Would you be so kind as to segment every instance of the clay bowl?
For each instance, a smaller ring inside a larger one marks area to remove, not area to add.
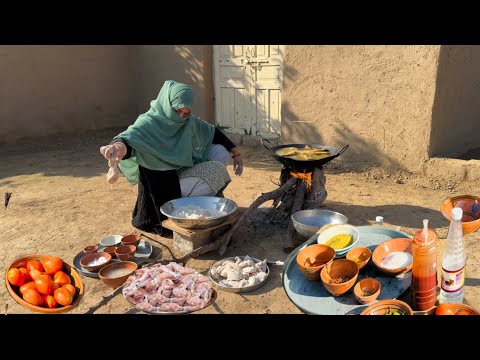
[[[444,311],[440,311],[437,313],[436,309],[437,311],[438,306],[434,306],[434,311],[431,312],[436,315],[439,315],[480,315],[480,312],[468,305],[461,303],[449,303],[443,305],[444,309],[448,309],[448,312]]]
[[[353,248],[347,252],[346,257],[346,259],[352,260],[352,261],[356,262],[359,269],[359,270],[366,266],[370,259],[372,254],[372,251],[368,248],[363,247],[359,247],[357,248]]]
[[[401,315],[414,315],[412,308],[406,303],[402,301],[398,300],[389,299],[385,300],[378,301],[370,305],[362,311],[360,315],[385,315],[389,312],[397,312]]]
[[[440,210],[442,214],[447,220],[451,220],[451,212],[454,207],[458,207],[462,208],[463,212],[462,223],[462,227],[464,235],[472,233],[480,228],[480,198],[472,195],[461,195],[456,197],[447,198],[442,204]]]
[[[379,295],[381,291],[381,285],[379,281],[373,278],[365,278],[357,283],[354,288],[354,295],[357,300],[362,304],[366,304],[371,302],[375,300]],[[364,294],[368,293],[369,295]]]
[[[400,267],[392,269],[383,267],[381,264],[383,259],[393,252],[406,252],[412,255],[412,241],[407,238],[393,238],[382,243],[377,246],[374,250],[372,254],[372,259],[374,263],[378,269],[386,274],[394,276],[404,272],[410,271],[412,267],[412,262],[405,266]]]
[[[15,301],[26,308],[36,312],[48,314],[54,314],[67,312],[78,305],[84,293],[84,286],[80,276],[73,266],[63,262],[63,266],[62,271],[66,273],[71,279],[71,284],[76,288],[76,293],[71,304],[66,306],[60,306],[56,308],[46,308],[34,305],[27,302],[22,298],[19,292],[19,287],[11,285],[7,278],[7,274],[10,269],[16,267],[16,268],[23,267],[27,260],[43,260],[47,255],[34,254],[18,258],[7,268],[5,275],[6,286],[8,291]]]
[[[321,271],[320,276],[325,288],[329,292],[334,296],[338,296],[343,294],[347,292],[354,284],[358,276],[359,270],[357,265],[354,261],[346,259],[339,259],[331,262],[324,266]],[[338,279],[347,277],[349,280],[339,283],[337,283]]]
[[[114,258],[116,257],[115,251],[117,248],[117,246],[111,246],[104,248],[102,251],[109,254]]]
[[[136,252],[137,248],[135,245],[122,245],[124,246],[120,246],[115,250],[115,254],[120,260],[125,261],[131,260]]]
[[[323,267],[334,259],[335,255],[335,251],[332,247],[322,244],[312,244],[314,245],[307,246],[298,252],[296,259],[297,265],[300,270],[305,277],[309,280],[314,281],[320,281],[320,272]]]
[[[91,272],[97,272],[102,268],[104,267],[110,263],[112,258],[110,254],[103,252],[98,252],[100,253],[95,253],[84,256],[80,261],[80,265],[86,270],[90,271]],[[105,262],[101,264],[97,265],[87,265],[91,262],[102,258],[106,259],[105,260]]]
[[[121,245],[133,245],[137,247],[138,247],[141,237],[141,235],[139,234],[131,234],[124,236],[121,240]]]
[[[120,261],[118,262],[114,262],[102,268],[98,273],[100,280],[106,285],[115,289],[122,285],[127,279],[139,266],[134,262],[128,261]]]
[[[83,253],[85,254],[89,254],[96,253],[99,248],[98,245],[91,245],[89,246],[88,246],[83,249]]]

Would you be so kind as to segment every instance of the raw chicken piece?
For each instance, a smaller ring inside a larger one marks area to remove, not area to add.
[[[267,273],[263,272],[260,272],[255,276],[259,281],[260,282],[264,281],[267,277]]]
[[[252,286],[255,285],[260,282],[255,276],[253,276],[249,278],[248,281],[248,286]]]
[[[242,261],[238,266],[243,269],[243,268],[248,267],[254,267],[255,264],[254,261],[250,260],[244,260],[246,261]]]
[[[241,280],[244,278],[242,273],[240,270],[233,268],[231,268],[227,270],[227,280]]]
[[[116,182],[117,181],[120,174],[120,171],[118,167],[118,162],[111,159],[109,159],[108,166],[109,164],[109,169],[107,175],[107,182],[110,184],[112,184]]]

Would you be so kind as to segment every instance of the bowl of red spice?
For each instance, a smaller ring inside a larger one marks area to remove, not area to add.
[[[329,292],[334,296],[338,296],[344,294],[354,285],[359,273],[358,265],[353,260],[343,259],[338,259],[329,263],[321,269],[320,277],[325,288]]]

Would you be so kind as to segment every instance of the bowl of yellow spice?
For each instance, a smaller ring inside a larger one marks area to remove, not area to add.
[[[327,229],[318,235],[317,242],[319,244],[323,244],[327,245],[331,247],[335,250],[336,254],[336,258],[342,257],[351,249],[355,246],[359,239],[359,232],[357,228],[351,225],[345,224],[333,226]]]

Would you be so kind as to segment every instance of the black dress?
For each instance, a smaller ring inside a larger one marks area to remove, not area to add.
[[[161,223],[167,217],[160,212],[160,207],[166,202],[181,197],[181,192],[179,178],[176,170],[161,171],[148,169],[139,165],[139,176],[137,200],[132,215],[132,225],[137,228],[143,231],[164,235],[168,232],[163,229]],[[216,127],[212,143],[222,145],[229,151],[236,146],[220,131]],[[109,143],[120,142],[126,144],[127,152],[123,159],[131,158],[132,148],[125,140],[119,138],[115,138]]]

